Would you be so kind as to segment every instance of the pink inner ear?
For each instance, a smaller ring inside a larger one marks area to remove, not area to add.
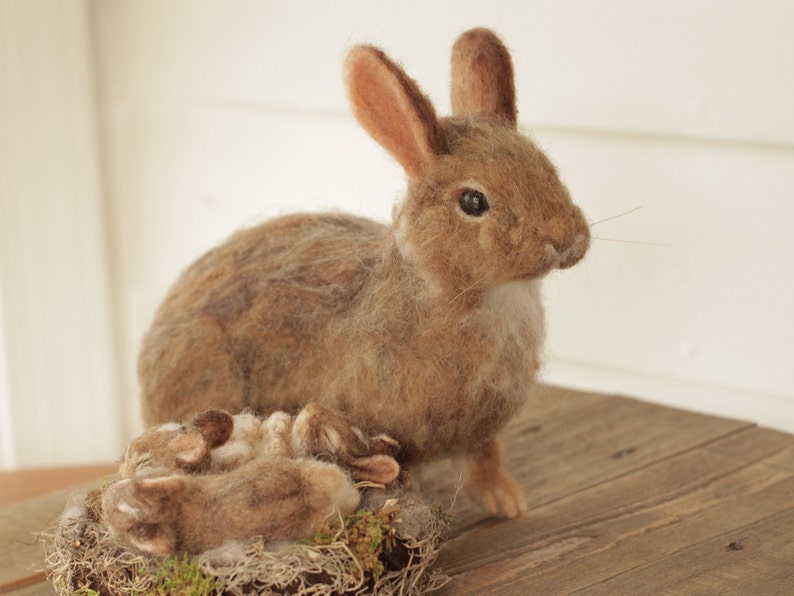
[[[356,459],[353,463],[352,475],[358,480],[364,480],[380,484],[387,485],[395,481],[399,474],[400,468],[396,461],[391,457],[384,455],[374,455],[369,457]]]
[[[426,166],[433,162],[438,154],[443,152],[444,142],[433,106],[413,81],[379,49],[368,46],[359,46],[350,51],[345,67],[345,77],[352,109],[361,126],[399,162],[411,178],[419,177]]]
[[[208,446],[203,436],[197,432],[188,432],[190,433],[180,434],[169,442],[168,447],[174,451],[176,462],[181,465],[190,466],[198,464],[204,458],[208,451]]]

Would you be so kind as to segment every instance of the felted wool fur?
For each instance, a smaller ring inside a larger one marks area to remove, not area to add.
[[[399,446],[386,435],[370,440],[337,413],[317,404],[309,404],[294,418],[279,411],[262,420],[248,411],[234,416],[219,410],[207,410],[185,424],[167,423],[149,429],[130,443],[119,468],[121,479],[107,487],[102,499],[103,521],[122,543],[140,551],[161,556],[184,552],[195,554],[238,540],[262,536],[266,543],[311,536],[323,526],[345,517],[358,506],[360,498],[346,471],[354,478],[384,485],[392,484],[401,470],[392,456]]]
[[[231,470],[258,458],[270,458],[317,459],[336,464],[345,470],[354,480],[389,485],[397,479],[400,469],[393,456],[399,451],[399,445],[389,437],[382,435],[369,439],[360,430],[350,425],[340,414],[318,404],[307,404],[295,418],[283,412],[276,412],[263,419],[250,412],[244,412],[233,416],[221,410],[209,410],[195,416],[186,424],[168,423],[152,427],[131,442],[122,457],[119,471],[121,478],[129,478],[156,471],[168,473],[217,473]]]
[[[465,461],[469,486],[492,513],[513,517],[526,507],[520,488],[504,470],[495,437],[525,401],[539,366],[544,330],[539,281],[550,269],[571,267],[584,256],[590,240],[588,225],[541,149],[517,130],[512,63],[507,49],[490,30],[476,28],[459,36],[452,53],[452,118],[440,118],[417,85],[377,47],[359,46],[350,51],[345,66],[345,78],[352,109],[360,124],[404,167],[409,182],[405,199],[395,207],[392,226],[341,214],[299,214],[280,217],[238,233],[194,263],[173,285],[144,340],[139,362],[145,420],[149,426],[214,407],[236,412],[249,408],[262,413],[280,410],[293,412],[311,400],[340,412],[369,437],[384,433],[401,444],[400,461],[410,464],[453,455]]]
[[[330,522],[341,519],[353,512],[360,502],[360,494],[342,470],[334,465],[314,460],[301,460],[274,457],[255,459],[226,473],[199,475],[173,474],[121,479],[108,487],[102,499],[103,520],[108,529],[122,542],[140,551],[157,556],[168,556],[178,553],[198,554],[232,541],[262,536],[268,542],[308,537]]]

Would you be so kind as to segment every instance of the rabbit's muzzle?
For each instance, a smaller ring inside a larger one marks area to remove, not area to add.
[[[573,242],[566,247],[560,249],[553,243],[548,243],[545,247],[546,256],[552,264],[552,268],[565,269],[571,267],[580,261],[586,252],[589,245],[589,235],[580,233],[575,236]]]
[[[556,214],[547,219],[545,227],[545,240],[544,251],[549,269],[557,268],[564,269],[571,267],[581,260],[589,247],[590,239],[589,227],[581,211],[577,207],[571,206],[574,208],[565,213]]]

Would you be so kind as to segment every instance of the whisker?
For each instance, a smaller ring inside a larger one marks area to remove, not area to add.
[[[643,241],[628,240],[598,237],[594,236],[590,238],[594,240],[599,240],[612,242],[625,243],[655,246],[672,248],[674,245],[666,243]]]
[[[642,206],[638,206],[625,212],[605,218],[595,222],[589,224],[591,227],[599,224],[608,221],[619,218],[634,212],[642,208]]]

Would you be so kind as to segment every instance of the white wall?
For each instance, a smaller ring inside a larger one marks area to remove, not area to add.
[[[86,3],[81,0],[0,0],[0,293],[0,330],[5,335],[0,341],[0,466],[7,467],[115,459],[124,445],[116,379],[104,213],[101,199],[93,73]]]
[[[401,173],[350,119],[339,74],[345,49],[357,40],[378,43],[401,62],[446,113],[449,48],[457,33],[476,24],[495,27],[514,52],[521,120],[556,160],[569,187],[593,222],[639,207],[638,211],[593,227],[597,239],[586,261],[576,269],[552,275],[546,288],[550,333],[548,379],[554,382],[618,392],[752,420],[794,432],[794,376],[790,343],[794,327],[789,305],[794,303],[794,237],[783,228],[794,216],[794,57],[794,5],[786,0],[589,1],[585,0],[386,2],[342,0],[335,2],[227,0],[96,0],[90,2],[113,282],[120,341],[122,397],[128,436],[139,428],[134,362],[139,340],[169,282],[191,260],[234,229],[279,212],[337,207],[385,220],[403,185]]]

